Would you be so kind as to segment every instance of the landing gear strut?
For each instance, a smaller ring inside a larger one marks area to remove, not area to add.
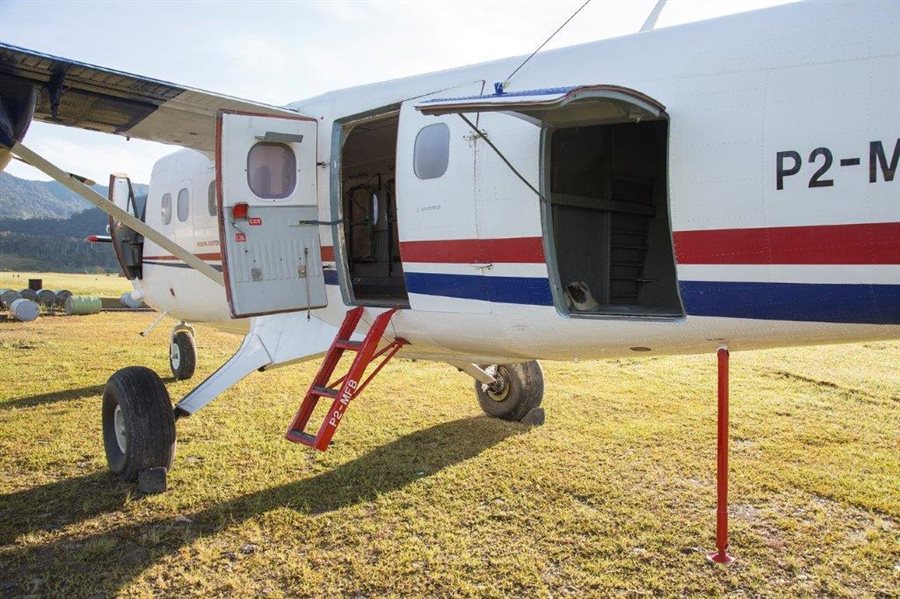
[[[514,364],[490,366],[483,371],[495,379],[492,384],[476,380],[475,388],[480,406],[486,414],[508,421],[520,421],[532,410],[540,406],[544,391],[543,376],[541,368],[537,360]]]

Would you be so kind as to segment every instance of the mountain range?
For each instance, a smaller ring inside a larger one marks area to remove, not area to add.
[[[0,173],[0,270],[19,270],[75,272],[117,271],[118,267],[112,247],[107,244],[92,244],[84,241],[89,234],[106,234],[107,215],[57,182],[35,181],[21,179],[6,173]],[[136,196],[145,196],[148,188],[145,184],[134,184]],[[106,186],[94,185],[94,189],[105,198],[108,190]]]
[[[65,219],[77,213],[82,212],[92,207],[88,202],[56,181],[37,181],[21,179],[7,173],[0,172],[0,219]],[[136,195],[146,195],[148,186],[136,183],[134,187]],[[108,187],[94,184],[92,188],[106,198],[108,192]]]

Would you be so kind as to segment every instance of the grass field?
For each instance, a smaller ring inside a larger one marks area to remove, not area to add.
[[[446,365],[397,360],[352,404],[329,452],[320,455],[281,438],[315,369],[314,363],[252,375],[192,418],[179,422],[178,454],[168,493],[143,497],[107,476],[100,436],[100,398],[104,382],[117,368],[142,363],[168,376],[166,326],[144,339],[136,335],[154,315],[106,313],[87,317],[46,317],[31,323],[0,323],[0,596],[202,595],[333,596],[425,595],[532,596],[576,595],[897,596],[900,592],[900,343],[878,343],[732,354],[732,550],[739,560],[729,568],[707,564],[704,556],[714,545],[715,471],[715,362],[714,355],[569,364],[545,363],[547,424],[533,428],[481,417],[469,379]],[[240,340],[198,326],[199,367],[194,383],[216,369]],[[185,394],[193,383],[166,381],[173,399]]]
[[[9,289],[20,290],[28,287],[28,279],[33,278],[42,279],[45,288],[57,291],[63,289],[68,289],[76,294],[98,295],[108,297],[117,297],[126,291],[130,291],[132,287],[128,280],[115,274],[84,274],[33,272],[8,272],[0,271],[0,289]]]

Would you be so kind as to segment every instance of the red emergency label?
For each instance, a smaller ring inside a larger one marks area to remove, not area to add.
[[[257,226],[262,225],[262,221],[261,217],[251,217],[248,219],[249,225],[253,226]]]
[[[243,233],[236,233],[235,237],[235,241],[238,242],[245,242],[246,240],[246,235]]]

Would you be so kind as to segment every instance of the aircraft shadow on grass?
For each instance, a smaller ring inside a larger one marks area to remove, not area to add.
[[[106,385],[102,384],[74,389],[69,389],[39,394],[0,402],[0,410],[8,410],[45,405],[66,401],[74,401],[93,396],[103,395],[102,394]],[[175,378],[170,376],[162,379],[164,383],[170,383],[175,382]]]
[[[37,576],[52,584],[64,586],[65,581],[75,577],[95,589],[113,592],[121,588],[157,560],[171,554],[183,545],[221,530],[221,522],[238,523],[280,507],[290,507],[310,515],[321,514],[375,499],[379,495],[399,489],[445,468],[468,460],[510,436],[525,432],[529,427],[482,416],[454,420],[403,436],[332,470],[315,476],[242,496],[187,515],[193,522],[190,526],[175,523],[172,517],[122,526],[91,535],[64,538],[36,548],[18,549],[10,545],[17,537],[35,529],[34,521],[41,508],[28,509],[28,516],[15,515],[15,521],[10,521],[9,506],[38,506],[50,497],[77,495],[82,512],[68,514],[68,524],[119,509],[130,486],[111,484],[107,473],[99,473],[55,483],[0,497],[0,539],[5,546],[0,548],[0,580],[0,594],[11,595],[28,593],[27,580]],[[158,543],[151,547],[143,547],[137,540],[150,529],[165,530]],[[83,549],[87,546],[111,546],[108,551],[85,558]]]

